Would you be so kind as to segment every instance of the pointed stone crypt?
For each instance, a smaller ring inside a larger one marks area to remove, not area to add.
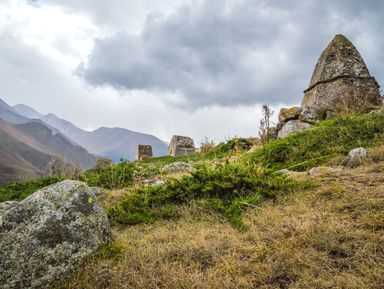
[[[297,131],[309,128],[315,123],[325,119],[336,113],[341,113],[349,111],[360,111],[369,109],[382,104],[382,99],[377,81],[371,76],[363,59],[353,44],[344,36],[339,34],[334,37],[327,47],[322,53],[315,67],[309,86],[304,92],[304,96],[302,102],[301,107],[288,108],[282,108],[279,115],[279,124],[277,125],[278,137],[281,138]]]
[[[377,105],[381,103],[381,98],[379,90],[379,86],[374,77],[371,76],[361,56],[353,44],[344,35],[336,35],[321,55],[315,67],[309,86],[304,92],[305,93],[301,107],[312,107],[324,110],[335,111],[355,105],[368,104]]]

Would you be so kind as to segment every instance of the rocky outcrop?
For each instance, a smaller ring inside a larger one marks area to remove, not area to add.
[[[168,149],[168,154],[171,156],[187,156],[195,154],[196,150],[193,139],[185,136],[181,136],[175,135],[172,138],[171,142]]]
[[[0,212],[0,280],[1,288],[7,289],[50,288],[59,280],[74,270],[93,252],[101,245],[110,241],[111,233],[108,219],[103,210],[99,205],[92,189],[88,188],[84,183],[76,181],[65,181],[40,190],[21,202],[8,204]]]
[[[282,128],[278,133],[278,138],[283,138],[293,133],[307,129],[311,127],[312,125],[308,123],[300,121],[301,120],[291,120],[287,122],[286,122]]]
[[[288,122],[286,121],[298,119],[303,109],[300,107],[293,107],[291,108],[283,108],[281,109],[278,117],[280,123],[281,122]]]
[[[378,105],[382,103],[379,91],[379,86],[375,79],[370,74],[361,56],[353,44],[344,35],[336,35],[321,55],[317,63],[308,88],[304,92],[305,94],[301,106],[303,108],[308,107],[323,111],[333,111],[338,112],[354,108],[361,108],[361,106]]]

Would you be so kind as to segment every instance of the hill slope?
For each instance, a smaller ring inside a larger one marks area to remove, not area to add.
[[[55,128],[68,137],[94,154],[107,156],[118,162],[122,157],[131,160],[135,159],[136,149],[138,144],[147,144],[151,145],[155,156],[167,155],[167,145],[161,140],[154,136],[142,133],[135,132],[127,129],[119,128],[107,128],[103,127],[90,132],[81,129],[77,127],[70,122],[63,119],[59,118],[53,114],[42,115],[26,105],[20,104],[12,107],[16,112],[25,117],[31,117],[40,119],[51,126]]]
[[[40,147],[32,141],[30,146],[24,143],[28,137],[22,136],[17,132],[16,133],[19,137],[15,139],[15,133],[11,133],[9,128],[4,129],[4,122],[0,120],[0,184],[3,184],[21,179],[32,179],[42,176],[45,168],[52,157],[52,156],[33,147]]]
[[[26,123],[16,125],[0,120],[1,145],[0,172],[2,183],[9,182],[9,180],[14,180],[28,178],[33,178],[42,176],[47,165],[53,156],[59,155],[63,156],[71,162],[80,164],[86,168],[92,167],[96,161],[96,157],[90,154],[83,148],[70,142],[60,134],[54,134],[51,129],[38,122],[31,121]]]

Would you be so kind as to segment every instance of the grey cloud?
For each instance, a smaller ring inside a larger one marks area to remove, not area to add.
[[[181,101],[176,104],[186,108],[196,108],[216,104],[225,106],[258,103],[285,103],[290,104],[299,102],[307,85],[316,61],[322,50],[335,34],[344,33],[356,44],[364,56],[372,54],[367,60],[369,67],[373,67],[379,82],[384,79],[384,69],[376,66],[382,56],[374,51],[383,51],[384,45],[381,34],[383,21],[381,16],[384,6],[382,1],[256,1],[250,0],[230,1],[206,0],[199,4],[181,6],[173,13],[165,17],[148,17],[143,30],[140,34],[133,35],[125,32],[121,32],[107,38],[97,40],[88,61],[79,66],[78,72],[89,83],[96,86],[109,85],[122,90],[143,90],[155,92],[159,95],[176,94]],[[365,42],[371,39],[377,39],[371,44]]]

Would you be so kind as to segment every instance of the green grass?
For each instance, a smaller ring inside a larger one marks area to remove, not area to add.
[[[257,205],[264,198],[274,198],[281,194],[285,194],[309,183],[300,182],[290,179],[282,175],[277,175],[266,169],[250,163],[228,163],[211,168],[202,165],[189,175],[185,176],[180,179],[174,179],[169,181],[166,186],[154,186],[141,189],[131,190],[120,203],[109,211],[110,219],[117,223],[126,224],[151,223],[158,219],[170,219],[178,216],[177,206],[188,203],[193,200],[199,200],[204,207],[212,209],[221,214],[232,224],[240,229],[244,228],[241,219],[244,208]]]
[[[303,171],[319,165],[325,164],[331,161],[346,155],[352,149],[358,147],[368,148],[374,146],[379,145],[384,143],[384,114],[368,114],[353,116],[348,116],[340,117],[324,121],[316,125],[312,129],[296,133],[285,138],[269,142],[261,148],[243,158],[275,170],[284,169],[289,169]]]
[[[23,199],[27,197],[35,192],[40,189],[58,182],[63,180],[55,177],[47,177],[34,180],[22,181],[8,184],[4,186],[0,186],[0,202],[9,201],[18,201]]]

